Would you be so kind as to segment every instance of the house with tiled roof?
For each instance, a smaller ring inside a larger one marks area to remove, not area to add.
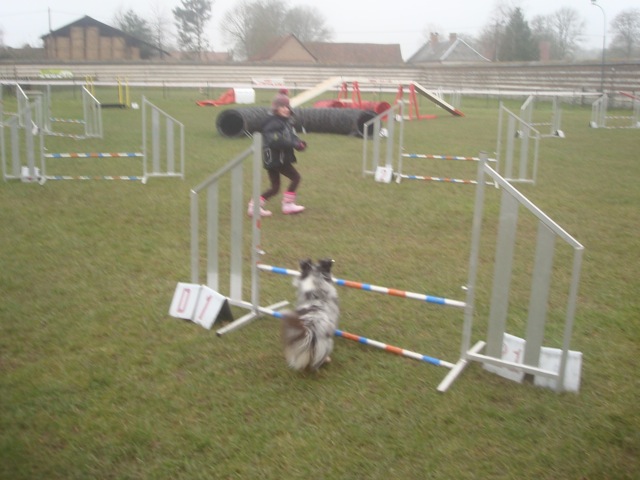
[[[431,33],[429,41],[407,60],[407,64],[444,63],[450,64],[455,63],[490,62],[490,60],[484,56],[461,38],[454,33],[450,34],[448,40],[440,42],[438,33]]]
[[[256,55],[248,60],[253,62],[274,63],[303,64],[335,65],[345,65],[396,66],[404,64],[401,53],[400,44],[345,43],[321,42],[301,42],[294,34],[278,37],[268,44]]]

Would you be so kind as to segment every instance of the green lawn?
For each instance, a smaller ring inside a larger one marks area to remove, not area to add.
[[[287,370],[280,345],[278,320],[267,316],[225,337],[167,315],[177,281],[190,282],[190,190],[250,145],[250,138],[224,139],[214,129],[219,108],[196,106],[196,100],[218,97],[221,91],[131,89],[132,102],[143,96],[186,125],[186,179],[150,179],[148,183],[117,181],[50,181],[43,185],[9,181],[0,184],[0,479],[229,479],[233,478],[416,479],[632,479],[640,472],[639,347],[640,322],[638,261],[640,250],[640,130],[630,129],[590,129],[590,106],[564,105],[561,124],[567,138],[542,139],[537,184],[517,186],[522,192],[585,247],[572,349],[584,353],[580,393],[563,393],[507,381],[472,363],[446,394],[435,391],[447,370],[337,338],[332,364],[313,375]],[[333,257],[335,277],[464,300],[475,186],[408,181],[386,185],[362,176],[362,139],[309,132],[309,150],[299,155],[299,202],[308,208],[301,216],[283,216],[273,201],[274,216],[261,222],[264,263],[295,269],[300,258]],[[455,363],[459,356],[463,311],[349,289],[340,289],[341,329]],[[464,98],[461,107],[466,117],[455,118],[424,103],[420,113],[438,113],[437,119],[405,123],[405,146],[409,152],[472,156],[496,150],[498,100]],[[104,140],[45,139],[49,152],[106,152],[139,151],[142,139],[140,110],[104,109]],[[75,160],[48,163],[48,173],[76,175],[141,175],[141,160]],[[404,164],[407,174],[475,178],[475,166],[425,161]],[[260,276],[263,304],[296,299],[290,278],[266,274]],[[483,249],[475,340],[483,339],[493,251]],[[79,118],[82,113],[78,92],[53,90],[53,116]],[[488,218],[496,215],[499,192],[488,188]],[[96,97],[106,103],[117,100],[116,88],[97,90]],[[512,299],[527,308],[526,295],[516,280]],[[16,111],[12,95],[4,90],[4,111]],[[271,92],[258,92],[258,104],[267,106]],[[550,106],[540,103],[537,112],[550,117]],[[508,102],[516,112],[523,99]],[[515,266],[527,273],[529,264]]]

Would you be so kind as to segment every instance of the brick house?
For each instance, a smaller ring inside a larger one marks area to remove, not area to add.
[[[86,16],[78,20],[42,36],[46,58],[52,60],[77,61],[110,61],[137,60],[149,56],[168,55],[168,53],[123,31],[100,22],[88,16]]]

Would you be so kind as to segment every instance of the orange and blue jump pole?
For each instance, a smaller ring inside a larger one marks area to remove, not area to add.
[[[375,340],[370,339],[337,329],[333,332],[335,336],[347,339],[370,346],[384,350],[390,353],[425,362],[437,366],[441,366],[452,369],[455,365],[452,363],[448,362],[432,357],[386,344]],[[275,310],[263,307],[258,307],[257,309],[260,313],[270,315],[276,318],[282,319],[284,314]]]
[[[336,285],[346,287],[358,289],[400,297],[413,299],[429,303],[463,308],[466,306],[465,302],[441,297],[411,292],[374,285],[336,278],[331,278]],[[284,275],[295,276],[300,276],[300,271],[262,264],[258,264],[257,268],[262,270]]]
[[[384,350],[391,353],[421,361],[437,366],[441,366],[449,368],[453,368],[454,364],[432,357],[393,346],[388,345],[384,343],[337,329],[335,330],[335,336],[345,338],[360,343]]]

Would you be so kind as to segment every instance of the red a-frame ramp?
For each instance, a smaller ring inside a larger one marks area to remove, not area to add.
[[[311,88],[290,99],[292,107],[297,107],[304,103],[345,82],[357,82],[361,84],[373,83],[379,86],[382,82],[364,78],[349,78],[337,77],[331,77]],[[389,85],[409,85],[416,92],[428,99],[448,112],[455,116],[464,116],[463,112],[457,109],[415,81],[408,82],[399,80],[387,80],[382,83]]]
[[[463,112],[457,109],[433,93],[424,88],[424,87],[417,82],[413,81],[409,84],[414,86],[415,91],[450,113],[455,116],[464,116]]]

